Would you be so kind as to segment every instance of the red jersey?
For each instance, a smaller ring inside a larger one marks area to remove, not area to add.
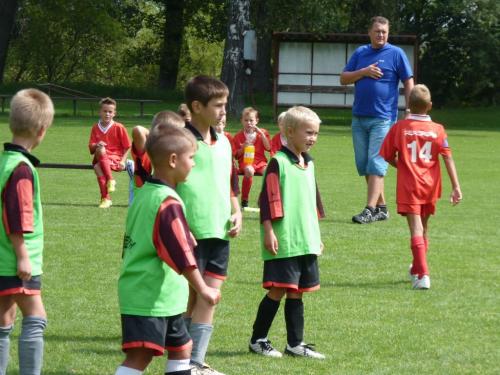
[[[126,128],[120,123],[114,122],[106,128],[103,128],[100,122],[93,125],[90,136],[89,143],[89,150],[92,155],[93,153],[95,144],[101,141],[106,142],[106,153],[111,160],[120,161],[131,146],[131,143]]]
[[[282,146],[286,146],[286,139],[282,136],[280,132],[278,132],[278,133],[274,135],[271,141],[271,150],[270,152],[271,156],[275,156],[273,155],[280,150]]]
[[[244,167],[243,158],[244,160],[243,146],[246,142],[246,138],[243,129],[233,137],[233,154],[238,161],[240,169]],[[261,134],[257,133],[254,143],[255,149],[254,160],[253,165],[256,166],[264,164],[265,166],[267,163],[267,159],[265,155],[265,150]],[[270,142],[270,137],[267,130],[261,128],[265,135],[266,139]]]
[[[442,125],[432,122],[429,116],[416,115],[412,114],[408,119],[398,121],[389,131],[381,147],[380,154],[387,161],[396,160],[397,170],[397,189],[396,200],[398,204],[425,204],[437,201],[441,195],[441,177],[439,155],[451,156],[451,151],[448,145],[446,133]]]

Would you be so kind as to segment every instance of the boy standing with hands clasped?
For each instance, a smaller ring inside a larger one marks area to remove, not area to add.
[[[177,192],[186,204],[186,219],[198,244],[194,251],[198,267],[207,285],[219,289],[226,278],[229,258],[229,237],[236,237],[241,229],[242,217],[236,193],[231,188],[232,157],[231,146],[225,135],[216,133],[214,127],[225,114],[228,92],[227,86],[221,81],[215,78],[200,75],[190,79],[185,88],[186,102],[191,112],[192,120],[186,127],[196,138],[198,147],[195,157],[196,166],[191,173],[188,181],[178,185]],[[193,347],[191,359],[196,374],[221,374],[205,364],[205,357],[213,329],[213,318],[215,311],[215,306],[209,304],[192,288],[186,319],[190,327],[189,331],[193,341]]]
[[[241,123],[244,128],[233,137],[233,152],[235,157],[238,161],[239,167],[239,173],[244,175],[243,178],[241,192],[241,207],[248,207],[248,203],[249,195],[253,181],[254,174],[262,175],[267,165],[267,159],[265,155],[265,151],[271,151],[271,142],[267,130],[258,127],[259,119],[259,114],[257,110],[251,107],[248,107],[242,110]]]
[[[282,357],[281,353],[272,347],[267,336],[280,304],[281,299],[286,295],[284,310],[287,334],[286,355],[324,359],[324,355],[314,350],[313,344],[303,343],[304,327],[304,308],[302,300],[303,293],[318,290],[320,286],[317,257],[324,251],[319,228],[318,216],[325,217],[316,184],[314,163],[307,152],[316,142],[320,125],[320,120],[316,113],[307,108],[298,106],[289,109],[283,119],[287,140],[287,146],[278,151],[270,161],[265,174],[260,197],[260,206],[262,257],[264,261],[263,286],[268,292],[259,305],[249,346],[251,352],[270,357]]]
[[[454,206],[461,201],[462,195],[455,166],[443,126],[433,122],[428,114],[432,107],[431,96],[430,92],[425,85],[419,84],[412,89],[409,99],[410,116],[398,122],[391,128],[382,145],[380,155],[388,162],[397,168],[397,192],[396,197],[398,213],[406,217],[410,231],[413,260],[408,273],[414,289],[430,289],[430,283],[429,272],[426,257],[429,245],[428,236],[428,219],[435,213],[436,203],[441,195],[441,177],[439,155],[443,157],[452,187],[450,201]]]
[[[146,142],[146,149],[153,166],[153,174],[138,191],[128,212],[123,248],[123,262],[118,287],[122,325],[123,341],[122,347],[126,354],[126,359],[116,371],[115,375],[140,375],[149,364],[154,356],[159,356],[168,350],[168,361],[165,368],[165,374],[187,375],[191,374],[190,358],[192,343],[182,315],[186,308],[189,293],[186,279],[208,305],[215,305],[221,299],[219,290],[207,286],[196,266],[196,262],[192,252],[196,243],[185,220],[183,202],[174,189],[178,183],[185,181],[194,164],[194,155],[196,151],[196,140],[186,129],[179,127],[183,122],[182,118],[172,112],[171,125],[158,125],[151,130]]]
[[[110,98],[105,98],[100,101],[99,122],[92,127],[89,142],[89,151],[94,157],[92,163],[96,174],[101,196],[99,208],[109,208],[112,204],[109,193],[115,192],[116,186],[116,182],[113,178],[111,171],[125,171],[128,152],[131,146],[130,140],[128,136],[126,128],[121,124],[113,121],[116,114],[116,101]]]
[[[0,199],[3,220],[0,232],[0,374],[6,374],[9,357],[10,336],[16,316],[16,309],[18,305],[23,315],[21,334],[19,338],[19,374],[24,375],[41,374],[44,342],[43,335],[47,323],[45,311],[41,296],[42,257],[44,237],[39,179],[36,167],[40,161],[29,153],[40,144],[53,120],[54,108],[51,99],[44,93],[35,89],[26,89],[18,92],[11,100],[9,125],[13,136],[12,143],[5,143],[3,152],[0,156]]]

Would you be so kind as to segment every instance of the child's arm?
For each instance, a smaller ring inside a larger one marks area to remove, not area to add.
[[[200,273],[197,268],[188,268],[183,271],[183,276],[187,279],[189,283],[197,293],[199,295],[210,304],[213,305],[217,304],[220,300],[221,296],[220,292],[218,289],[207,286]]]
[[[456,170],[455,164],[451,156],[452,155],[444,155],[443,158],[450,180],[452,187],[452,192],[450,196],[450,202],[454,205],[458,204],[462,199],[462,193],[460,187]]]
[[[271,254],[276,255],[278,252],[278,242],[273,229],[271,220],[263,220],[262,224],[264,228],[264,245],[265,247]]]
[[[255,126],[255,129],[258,134],[260,134],[264,148],[266,151],[270,151],[271,150],[271,146],[268,133],[264,130]]]
[[[22,233],[12,233],[7,235],[8,236],[13,245],[16,254],[17,262],[17,275],[21,280],[26,281],[31,280],[31,274],[32,270],[27,249],[25,245],[24,238]]]
[[[242,215],[240,206],[238,201],[238,197],[236,196],[231,196],[231,204],[233,213],[231,216],[230,220],[233,226],[229,229],[228,233],[230,237],[234,237],[238,236],[241,230],[242,226]]]

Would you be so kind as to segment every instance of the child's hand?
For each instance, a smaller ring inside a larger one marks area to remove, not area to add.
[[[237,212],[233,213],[230,219],[231,224],[232,222],[232,227],[228,230],[228,235],[233,238],[239,235],[240,232],[242,227],[242,215],[241,211],[238,210]]]
[[[450,197],[450,201],[452,204],[453,205],[457,205],[462,199],[462,193],[460,187],[457,187],[453,189],[451,194]]]
[[[123,170],[121,171],[125,170],[126,166],[126,162],[120,161],[119,166],[120,166],[120,170]]]
[[[220,291],[218,289],[210,287],[207,287],[207,288],[203,290],[202,297],[206,301],[211,305],[215,305],[220,301],[221,295]]]
[[[320,254],[318,255],[322,255],[324,250],[324,245],[322,241],[320,243]]]
[[[103,147],[107,146],[106,142],[102,141],[100,141],[96,144],[96,148]]]
[[[24,281],[27,281],[31,279],[31,274],[32,270],[31,265],[29,258],[30,257],[21,257],[17,259],[17,273],[16,273],[19,278]]]
[[[269,231],[266,230],[264,234],[264,245],[266,249],[267,250],[273,255],[277,255],[278,251],[278,242],[273,230]]]

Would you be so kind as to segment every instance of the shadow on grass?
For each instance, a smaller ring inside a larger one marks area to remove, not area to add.
[[[48,206],[75,207],[93,207],[97,208],[97,204],[77,203],[56,202],[42,202],[43,206]],[[112,208],[113,207],[120,208],[128,208],[128,205],[122,204],[113,204]]]
[[[366,289],[364,288],[378,289],[391,288],[398,285],[410,284],[408,280],[404,279],[405,280],[386,280],[367,282],[327,282],[321,283],[321,287],[326,288],[349,288]]]
[[[97,342],[112,343],[113,345],[117,342],[121,342],[122,336],[110,336],[106,337],[100,336],[81,336],[59,335],[45,334],[44,337],[46,341],[63,342],[67,343],[68,342]]]

